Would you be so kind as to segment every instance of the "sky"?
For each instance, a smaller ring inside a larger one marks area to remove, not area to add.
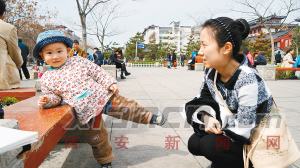
[[[115,14],[124,16],[112,21],[108,30],[116,32],[121,34],[110,37],[106,37],[104,41],[106,45],[111,41],[116,42],[122,46],[132,37],[138,32],[143,32],[144,29],[151,25],[166,27],[173,21],[180,21],[180,26],[195,26],[196,24],[195,20],[202,22],[212,17],[214,18],[222,16],[229,17],[233,19],[244,18],[249,21],[256,18],[248,14],[244,14],[239,12],[233,12],[232,9],[237,10],[245,11],[250,8],[245,8],[241,5],[231,0],[134,0],[110,0],[114,3],[121,2],[120,7]],[[43,10],[56,11],[57,15],[57,19],[52,19],[52,23],[57,24],[61,24],[66,26],[75,32],[77,36],[81,37],[80,23],[76,0],[40,0],[41,9]],[[281,7],[278,2],[273,4],[270,8],[271,11],[280,12]],[[293,12],[287,19],[288,22],[300,16],[299,12]],[[98,47],[100,44],[95,36],[90,36],[94,45]],[[92,23],[92,19],[88,19],[87,22]],[[263,0],[264,2],[268,2],[270,0]],[[250,0],[254,2],[259,0]],[[92,25],[88,26],[92,28]],[[101,9],[96,10],[100,11]]]

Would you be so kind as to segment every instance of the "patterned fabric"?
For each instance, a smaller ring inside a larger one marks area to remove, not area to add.
[[[80,124],[84,124],[88,123],[90,119],[98,115],[102,112],[104,106],[108,101],[113,94],[112,92],[108,91],[109,86],[117,82],[113,77],[106,72],[100,67],[86,59],[79,56],[75,56],[68,59],[65,64],[58,68],[52,69],[46,72],[42,77],[41,86],[43,94],[48,95],[51,99],[51,103],[49,107],[53,107],[59,105],[63,101],[68,104],[75,108]]]
[[[221,101],[217,95],[214,86],[214,78],[216,70],[214,69],[205,69],[204,80],[200,89],[200,94],[196,98],[203,98],[212,99],[217,102],[220,110],[218,111],[206,111],[204,112],[216,118],[221,123],[224,134],[229,136],[231,140],[243,143],[250,144],[250,137],[254,130],[254,128],[260,121],[269,111],[273,103],[271,93],[266,84],[255,68],[253,68],[245,55],[238,55],[244,57],[244,58],[239,61],[241,64],[235,71],[229,80],[225,84],[220,80],[218,75],[216,84],[219,91],[224,101],[234,115],[233,117],[223,106]]]

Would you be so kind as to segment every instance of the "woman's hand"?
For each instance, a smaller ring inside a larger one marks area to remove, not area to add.
[[[222,134],[221,125],[218,120],[208,115],[204,115],[203,119],[205,124],[205,132],[209,133],[210,134]]]
[[[43,107],[45,105],[49,103],[50,99],[50,97],[46,95],[41,96],[39,98],[38,105],[39,107]]]
[[[116,84],[112,84],[109,88],[114,94],[118,94],[119,92],[118,86]]]

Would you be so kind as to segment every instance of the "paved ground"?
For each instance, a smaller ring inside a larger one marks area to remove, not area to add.
[[[157,113],[161,113],[168,114],[168,122],[163,127],[144,125],[139,125],[105,116],[105,120],[108,131],[111,132],[111,124],[113,121],[113,127],[111,135],[111,141],[113,146],[115,158],[113,162],[113,166],[119,168],[176,167],[180,168],[191,167],[207,168],[211,163],[203,157],[195,157],[188,152],[187,145],[188,139],[193,132],[192,128],[188,127],[178,112],[179,107],[196,96],[199,91],[203,76],[203,72],[199,71],[188,71],[187,68],[178,67],[178,69],[156,68],[128,68],[132,75],[128,76],[126,80],[119,80],[120,94],[126,97],[130,97],[135,99],[141,104]],[[300,150],[300,125],[298,119],[300,116],[300,105],[299,101],[300,95],[299,88],[300,80],[280,80],[276,81],[266,81],[279,107],[287,112],[287,123],[292,134]],[[82,167],[87,168],[98,167],[98,163],[94,160],[91,149],[87,143],[78,143],[78,149],[66,149],[64,144],[58,144],[48,156],[39,168],[58,167]],[[178,136],[175,141],[179,141],[176,150],[176,144],[174,149],[166,149],[166,139],[169,135],[174,137]],[[123,136],[128,138],[126,146],[129,149],[114,149],[119,147],[114,138]],[[34,80],[22,80],[22,86],[33,86]],[[300,167],[299,159],[294,165],[289,167]]]

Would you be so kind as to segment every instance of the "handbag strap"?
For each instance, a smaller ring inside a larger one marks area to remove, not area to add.
[[[214,88],[215,86],[216,93],[223,104],[224,106],[231,115],[233,116],[233,114],[230,109],[229,109],[227,105],[224,101],[217,88],[216,83],[216,81],[218,72],[216,69],[214,80]]]
[[[262,138],[265,128],[266,125],[264,123],[263,127],[262,131],[261,131],[259,136],[255,143],[256,144],[253,144],[249,152],[247,154],[247,145],[244,145],[243,148],[243,156],[244,164],[244,168],[248,168],[249,166],[249,161],[250,157],[253,152],[253,148],[254,150],[257,145],[260,139]]]

